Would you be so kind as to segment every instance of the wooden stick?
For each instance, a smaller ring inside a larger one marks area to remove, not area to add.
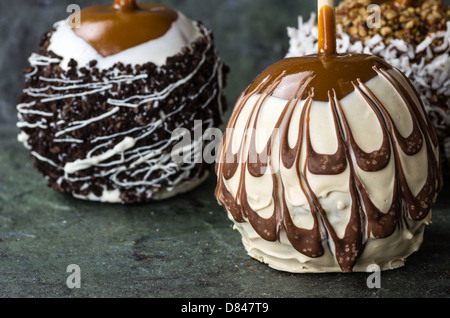
[[[319,54],[331,55],[336,54],[336,29],[335,6],[335,0],[318,0],[318,20],[319,38],[318,42],[319,46]]]

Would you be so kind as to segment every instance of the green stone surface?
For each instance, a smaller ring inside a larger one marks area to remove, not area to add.
[[[246,255],[238,232],[232,229],[232,224],[214,198],[215,178],[214,173],[203,185],[191,192],[166,201],[133,206],[115,205],[81,201],[54,191],[46,186],[46,181],[34,168],[29,152],[16,140],[17,129],[0,125],[0,262],[0,297],[180,297],[187,298],[210,297],[270,298],[287,297],[353,297],[450,297],[450,189],[446,188],[440,195],[435,208],[433,224],[427,228],[423,247],[408,259],[406,267],[381,273],[381,289],[371,289],[366,286],[370,273],[338,274],[293,274],[276,271]],[[81,289],[67,287],[67,266],[75,263],[81,268]]]
[[[242,245],[239,233],[232,229],[232,224],[214,198],[215,178],[213,172],[205,184],[189,193],[167,201],[135,206],[112,205],[82,201],[55,192],[46,186],[46,180],[34,169],[31,154],[15,139],[18,132],[14,125],[17,119],[15,105],[23,84],[22,70],[27,64],[27,59],[37,48],[40,36],[52,27],[53,23],[67,17],[66,9],[69,4],[76,3],[83,7],[88,5],[113,2],[113,0],[30,0],[12,1],[0,0],[0,172],[0,297],[238,297],[242,298],[265,297],[285,298],[322,297],[450,297],[450,186],[439,196],[434,212],[434,223],[427,228],[422,249],[408,259],[406,268],[381,273],[381,289],[368,289],[367,284],[368,273],[346,274],[318,274],[296,275],[276,271],[248,257]],[[299,14],[308,19],[311,11],[315,11],[316,3],[310,0],[150,0],[146,2],[159,2],[178,9],[191,18],[202,21],[213,30],[219,53],[231,69],[226,92],[231,107],[239,95],[259,72],[285,55],[288,47],[287,26],[296,27]],[[81,267],[81,289],[70,289],[65,282],[70,274],[66,269],[72,263]]]

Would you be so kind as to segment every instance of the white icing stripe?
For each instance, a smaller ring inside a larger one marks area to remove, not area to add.
[[[52,58],[40,55],[36,53],[32,53],[32,54],[28,60],[30,65],[44,66],[52,64],[59,64],[61,60],[58,58]]]
[[[95,122],[99,121],[108,117],[116,113],[120,110],[117,106],[110,111],[106,113],[88,120],[82,121],[76,121],[70,124],[73,127],[70,127],[64,130],[60,131],[55,134],[56,138],[67,133],[68,132],[80,129],[81,128],[85,127]]]
[[[111,89],[114,86],[110,85],[107,85],[107,86],[97,89],[95,89],[91,91],[84,92],[76,94],[61,95],[52,97],[46,98],[40,101],[43,103],[70,98],[80,97],[94,94],[99,93],[103,91]]]
[[[116,145],[114,148],[107,151],[101,155],[92,157],[88,157],[87,159],[79,160],[74,161],[76,162],[67,163],[64,167],[64,171],[69,174],[72,174],[78,171],[87,169],[100,163],[111,158],[117,154],[123,154],[127,150],[131,148],[136,144],[136,140],[130,137],[126,137],[123,141]],[[123,162],[123,157],[122,159],[119,163]]]
[[[74,84],[83,82],[83,80],[71,80],[66,78],[60,79],[62,78],[48,78],[40,76],[39,79],[40,81],[49,82],[65,83],[67,84],[74,83]],[[56,88],[60,88],[58,87],[53,87]],[[59,59],[58,61],[60,61]]]
[[[46,122],[44,118],[42,120],[34,123],[30,123],[23,121],[17,123],[17,127],[20,128],[37,128],[37,127],[42,129],[46,129],[49,127],[44,123]]]
[[[30,103],[26,103],[18,104],[17,107],[16,107],[19,114],[32,114],[41,116],[46,117],[52,117],[53,115],[53,113],[40,111],[36,110],[28,109],[26,108],[34,106],[36,103],[37,102],[32,102]]]
[[[58,165],[51,160],[42,156],[36,152],[34,151],[32,151],[31,154],[39,160],[47,163],[57,168],[57,169],[61,169]]]
[[[158,100],[163,100],[169,96],[175,89],[185,84],[192,79],[203,65],[206,59],[206,55],[204,53],[201,61],[200,61],[195,70],[186,77],[174,83],[169,85],[161,91],[145,96],[140,96],[138,95],[127,98],[123,100],[119,100],[109,99],[108,103],[112,105],[118,106],[135,108],[147,103]],[[130,100],[141,99],[138,104],[133,103],[129,103]],[[208,42],[208,46],[204,52],[208,51],[211,45],[211,42]],[[214,76],[212,76],[207,83],[208,86]],[[198,95],[202,92],[200,92],[195,95]],[[214,68],[217,69],[218,65]]]
[[[131,129],[127,131],[116,133],[111,135],[103,136],[98,137],[92,140],[91,143],[95,143],[99,141],[111,139],[121,136],[126,135],[128,135],[137,131],[146,131],[150,133],[151,133],[157,129],[161,123],[160,121],[156,121],[158,122],[151,123],[144,127],[136,127]]]
[[[71,138],[66,138],[64,139],[54,139],[54,142],[57,143],[76,143],[83,144],[84,142],[83,140]]]

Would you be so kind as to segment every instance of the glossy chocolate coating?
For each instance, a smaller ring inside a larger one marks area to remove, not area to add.
[[[283,76],[282,83],[274,89],[271,95],[277,97],[287,99],[293,96],[293,90],[297,89],[298,84],[308,78],[305,90],[317,101],[329,101],[329,93],[336,92],[338,99],[342,99],[349,94],[354,91],[354,84],[358,81],[367,82],[378,74],[373,67],[388,69],[392,67],[383,60],[375,56],[360,54],[336,54],[334,55],[314,55],[296,58],[288,58],[280,61],[269,67],[258,76],[248,89],[249,92],[253,91],[259,87],[258,93],[264,91],[280,76]],[[263,83],[269,76],[269,80]],[[306,99],[308,94],[304,94]]]
[[[81,27],[74,29],[75,33],[93,46],[99,54],[105,57],[116,54],[133,47],[161,37],[169,31],[172,25],[178,19],[178,12],[160,4],[136,4],[135,1],[117,0],[114,4],[108,5],[91,6],[86,8],[81,11]]]

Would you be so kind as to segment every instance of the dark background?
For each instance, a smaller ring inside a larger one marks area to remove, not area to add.
[[[288,26],[297,27],[299,15],[309,19],[311,12],[316,10],[316,0],[154,0],[150,2],[161,3],[182,11],[190,18],[204,22],[214,32],[217,46],[222,58],[231,68],[227,93],[229,104],[233,105],[236,99],[257,74],[271,64],[284,57],[288,50],[289,42],[286,29]],[[31,53],[37,49],[40,36],[51,28],[54,22],[61,20],[68,16],[66,9],[69,4],[75,3],[83,7],[95,4],[112,3],[112,0],[0,0],[0,124],[13,124],[17,121],[15,104],[22,88],[23,80],[22,71],[27,64],[27,60]],[[450,0],[444,0],[449,5]],[[336,0],[337,5],[342,1]]]
[[[310,12],[316,10],[316,1],[309,0],[172,0],[155,0],[151,2],[162,3],[183,12],[189,17],[195,20],[200,20],[213,30],[219,52],[223,60],[233,69],[229,77],[227,93],[231,107],[239,95],[257,74],[272,63],[285,56],[288,46],[287,26],[297,27],[299,14],[309,19]],[[15,124],[16,120],[16,107],[17,98],[21,91],[23,82],[22,70],[26,67],[28,58],[32,52],[37,50],[40,36],[52,28],[53,23],[67,17],[66,9],[69,4],[76,3],[83,8],[89,5],[107,3],[112,3],[114,0],[0,0],[0,123]]]

